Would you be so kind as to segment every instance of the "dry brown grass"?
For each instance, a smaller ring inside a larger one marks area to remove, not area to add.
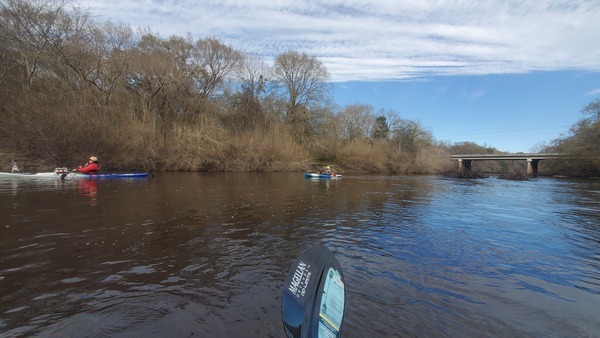
[[[321,162],[334,163],[340,167],[349,170],[376,173],[411,174],[430,174],[439,173],[452,167],[453,163],[447,159],[445,151],[437,147],[425,147],[416,154],[405,153],[399,152],[398,148],[388,142],[384,141],[373,142],[368,140],[359,140],[351,142],[345,142],[337,140],[330,140],[314,147],[313,152],[317,161]]]
[[[336,163],[348,169],[372,172],[384,172],[388,171],[389,156],[388,147],[380,143],[371,143],[361,140],[341,145],[336,155]]]
[[[224,171],[281,171],[300,170],[303,163],[307,161],[309,157],[305,150],[294,141],[290,134],[281,129],[271,129],[267,135],[264,132],[254,131],[233,135],[229,139],[229,146],[227,154],[228,161],[224,167]]]
[[[178,127],[173,130],[161,148],[157,169],[175,171],[234,171],[238,172],[253,171],[277,171],[300,170],[302,163],[309,157],[304,150],[284,131],[276,128],[272,129],[267,133],[259,131],[251,131],[237,134],[227,131],[215,120],[209,122],[205,120],[203,125],[192,127]]]
[[[449,170],[457,170],[457,164],[455,161],[449,160],[447,152],[440,148],[431,146],[420,151],[415,158],[414,163],[408,172],[412,174],[434,174],[443,172]]]
[[[19,142],[18,146],[10,145],[14,149],[32,159],[44,158],[47,169],[58,166],[78,166],[90,155],[98,156],[103,170],[228,171],[244,172],[251,171],[300,171],[308,168],[308,163],[326,163],[335,165],[342,170],[378,173],[432,173],[442,166],[431,151],[424,151],[411,157],[401,153],[388,142],[363,140],[350,142],[331,137],[316,142],[311,146],[301,145],[293,138],[288,126],[274,123],[269,129],[259,129],[234,133],[217,118],[206,115],[194,123],[148,119],[142,120],[131,111],[102,106],[85,105],[82,100],[72,97],[67,100],[63,96],[60,100],[28,101],[28,107],[11,107],[11,111],[20,113],[5,115],[10,127],[2,130]]]
[[[209,171],[222,169],[222,154],[226,151],[227,147],[225,140],[226,132],[215,123],[207,123],[203,125],[198,124],[190,126],[175,126],[168,133],[160,150],[160,156],[158,159],[158,165],[160,170],[178,171]]]

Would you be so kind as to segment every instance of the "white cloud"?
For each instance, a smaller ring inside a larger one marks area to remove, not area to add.
[[[505,1],[501,0],[419,0],[388,0],[382,1],[358,0],[272,1],[210,0],[201,2],[188,0],[98,1],[82,0],[77,2],[99,18],[128,23],[133,27],[147,27],[164,37],[191,34],[196,37],[214,36],[238,49],[263,55],[268,58],[287,50],[303,51],[316,56],[324,62],[335,81],[360,80],[388,80],[438,75],[500,74],[547,70],[579,69],[589,71],[600,71],[600,5],[598,1],[574,0]]]

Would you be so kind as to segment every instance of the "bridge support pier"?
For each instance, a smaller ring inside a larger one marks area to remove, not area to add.
[[[470,173],[472,168],[472,161],[470,160],[458,159],[458,172],[461,173]]]
[[[540,160],[528,158],[527,161],[527,176],[530,176],[537,177],[538,173],[538,164]]]

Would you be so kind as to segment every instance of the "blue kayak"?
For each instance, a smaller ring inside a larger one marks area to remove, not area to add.
[[[325,179],[335,179],[340,178],[343,176],[338,174],[333,174],[315,173],[304,173],[304,177],[306,178]]]
[[[57,179],[55,178],[68,179],[92,179],[115,178],[137,178],[146,177],[151,174],[147,172],[125,173],[114,173],[98,174],[94,175],[72,172],[60,172],[54,171],[56,172],[28,173],[12,173],[0,172],[0,178],[14,178],[25,179],[29,178],[34,179],[46,179],[50,178]]]

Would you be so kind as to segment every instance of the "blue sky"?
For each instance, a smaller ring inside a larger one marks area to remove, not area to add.
[[[294,50],[315,56],[324,63],[331,75],[334,99],[340,105],[367,104],[379,109],[394,110],[403,118],[419,121],[438,140],[451,142],[471,141],[511,152],[528,151],[541,142],[548,142],[568,132],[569,127],[582,117],[581,108],[600,96],[600,1],[582,0],[537,0],[533,1],[479,0],[342,0],[251,0],[207,0],[203,1],[181,0],[78,0],[77,4],[91,12],[95,19],[126,23],[133,28],[146,27],[163,37],[191,34],[194,38],[215,37],[239,50],[261,56],[267,62],[282,52]]]
[[[514,152],[528,152],[538,148],[541,143],[548,142],[567,133],[571,125],[583,116],[580,111],[589,102],[600,95],[594,88],[600,87],[600,74],[580,71],[554,71],[519,74],[465,76],[444,76],[415,81],[380,82],[350,82],[334,84],[334,94],[339,105],[367,102],[382,109],[397,111],[402,118],[419,121],[422,126],[431,132],[436,139],[451,143],[465,141],[469,141],[498,148],[500,150]]]

